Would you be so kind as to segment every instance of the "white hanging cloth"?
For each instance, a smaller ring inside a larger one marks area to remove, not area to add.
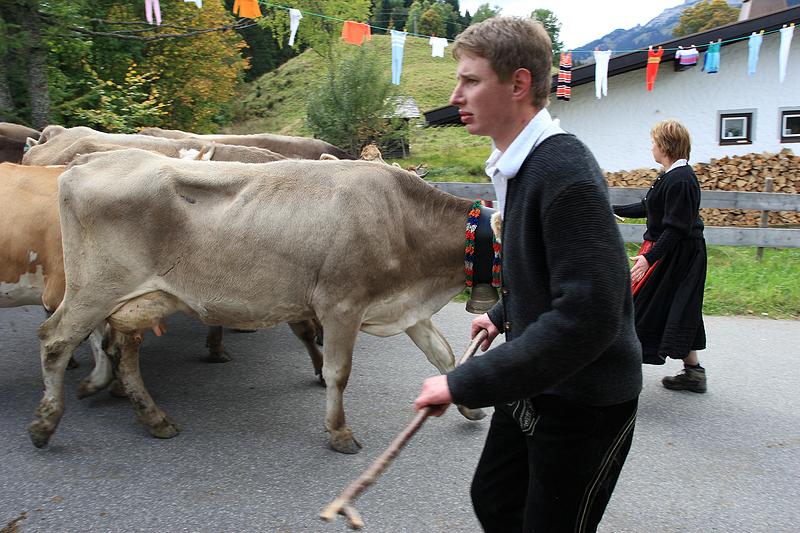
[[[603,51],[594,51],[595,67],[595,84],[596,96],[599,100],[601,96],[607,96],[607,79],[608,69],[611,53],[610,49]]]
[[[782,83],[785,77],[790,47],[793,36],[794,28],[794,24],[784,27],[780,29],[779,67],[779,81]]]
[[[303,18],[302,13],[298,9],[290,8],[289,10],[290,22],[290,37],[288,43],[290,47],[294,45],[295,36],[299,25],[299,21]]]
[[[430,37],[429,42],[432,48],[432,57],[444,57],[444,49],[448,46],[448,42],[446,38],[436,37]]]

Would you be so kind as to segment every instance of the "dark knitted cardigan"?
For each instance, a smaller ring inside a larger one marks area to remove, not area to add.
[[[581,404],[600,406],[619,404],[637,397],[642,387],[641,348],[635,332],[628,262],[622,240],[611,211],[606,183],[594,158],[586,147],[571,134],[559,134],[546,139],[530,153],[516,176],[509,180],[502,232],[502,298],[489,313],[492,322],[505,332],[506,342],[467,362],[449,373],[447,379],[454,402],[474,408],[529,398],[545,393],[557,395]]]
[[[643,238],[656,243],[645,256],[650,266],[671,251],[681,239],[702,237],[704,226],[699,214],[701,191],[698,180],[691,166],[683,165],[658,176],[645,197],[639,202],[626,205],[615,205],[612,210],[618,215],[626,217],[647,219],[647,228]]]

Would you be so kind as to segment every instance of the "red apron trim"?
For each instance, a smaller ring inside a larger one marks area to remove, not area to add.
[[[634,297],[644,284],[653,271],[660,261],[660,259],[651,265],[641,279],[636,282],[632,282],[631,287]],[[642,245],[637,255],[641,256],[645,254],[653,248],[654,241],[645,240]]]

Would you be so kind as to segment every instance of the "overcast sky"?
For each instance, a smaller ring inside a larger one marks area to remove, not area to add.
[[[661,13],[664,9],[682,4],[681,0],[505,0],[460,0],[461,11],[468,10],[472,15],[483,2],[502,7],[502,15],[529,16],[534,9],[542,8],[551,10],[562,24],[560,39],[567,48],[577,48],[618,28],[628,29],[639,24],[644,24]]]

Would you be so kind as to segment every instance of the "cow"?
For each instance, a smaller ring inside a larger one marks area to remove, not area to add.
[[[289,136],[265,133],[241,135],[225,134],[205,135],[186,132],[178,130],[170,130],[158,128],[143,128],[139,133],[143,135],[175,139],[196,139],[232,145],[251,146],[268,149],[292,159],[320,159],[321,154],[330,154],[339,159],[353,159],[353,156],[340,148],[319,139],[295,136]]]
[[[24,153],[27,139],[29,138],[38,139],[40,136],[40,132],[26,126],[5,122],[0,122],[0,162],[20,163]]]
[[[181,157],[181,151],[207,151],[214,147],[212,160],[223,161],[236,161],[250,163],[262,163],[285,159],[285,157],[269,150],[255,147],[217,144],[213,146],[210,142],[194,139],[163,139],[150,136],[130,134],[112,134],[100,132],[86,127],[65,128],[48,126],[43,133],[44,141],[38,142],[29,138],[29,147],[22,160],[26,165],[57,165],[68,164],[76,155],[127,148],[138,148],[152,151],[176,158]]]
[[[4,308],[28,305],[42,305],[48,313],[54,311],[62,301],[65,286],[63,258],[57,196],[57,179],[66,167],[32,167],[5,162],[0,164],[0,307]],[[89,340],[95,363],[93,371],[79,386],[78,397],[90,395],[107,386],[113,378],[111,367],[102,347],[103,327],[97,327],[90,333]]]
[[[367,161],[311,161],[291,160],[252,165],[234,163],[179,161],[136,149],[80,156],[60,178],[59,192],[67,284],[63,305],[38,329],[45,390],[29,433],[35,447],[46,445],[63,415],[63,374],[67,359],[83,336],[107,319],[114,332],[108,355],[119,360],[120,378],[140,421],[156,436],[172,436],[178,431],[145,390],[138,371],[138,349],[145,331],[178,310],[196,316],[208,325],[223,324],[243,328],[262,328],[285,322],[319,321],[325,332],[322,373],[326,384],[326,424],[332,449],[355,454],[360,446],[345,422],[343,392],[350,374],[353,348],[359,330],[383,337],[405,332],[442,374],[454,368],[453,350],[430,318],[464,287],[465,224],[473,202],[440,191],[404,169]],[[483,411],[458,407],[468,419],[481,419]]]

